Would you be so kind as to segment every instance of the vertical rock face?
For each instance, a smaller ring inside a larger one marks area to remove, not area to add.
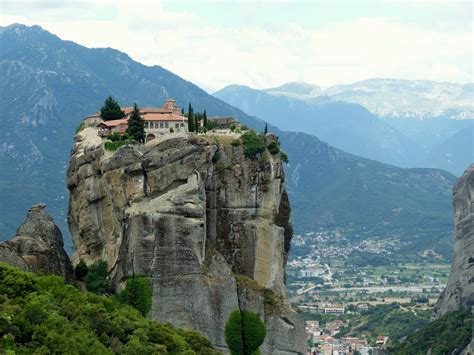
[[[66,281],[72,281],[72,265],[66,253],[63,248],[63,238],[59,228],[55,225],[51,216],[46,212],[45,205],[39,204],[30,208],[24,223],[18,229],[15,236],[12,240],[0,243],[0,261],[7,263],[27,271],[45,274],[55,274],[65,277]]]
[[[463,307],[470,307],[474,306],[474,164],[472,164],[464,173],[454,187],[454,222],[455,226],[454,241],[454,254],[451,272],[446,287],[441,294],[434,311],[435,318],[438,318],[445,314]]]
[[[266,159],[252,160],[246,158],[241,147],[231,145],[231,138],[222,136],[208,137],[169,137],[165,140],[151,142],[144,146],[125,146],[113,153],[105,152],[95,130],[86,128],[77,135],[68,170],[68,187],[70,191],[69,223],[76,249],[75,260],[82,259],[89,263],[99,260],[108,261],[111,280],[119,290],[126,278],[134,273],[143,273],[151,279],[153,288],[153,303],[150,317],[182,327],[196,329],[206,334],[218,348],[225,351],[224,328],[228,317],[233,310],[240,308],[258,312],[267,325],[267,337],[261,349],[264,354],[292,354],[305,352],[306,344],[303,322],[288,305],[284,280],[284,268],[292,235],[289,201],[285,191],[283,170],[279,158],[267,154]]]

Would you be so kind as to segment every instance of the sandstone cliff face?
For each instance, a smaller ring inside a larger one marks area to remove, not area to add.
[[[30,208],[24,223],[18,229],[15,237],[8,241],[4,242],[0,242],[0,261],[20,268],[23,270],[43,274],[55,274],[65,277],[66,281],[72,281],[72,265],[66,253],[63,248],[63,238],[59,228],[55,225],[51,216],[46,212],[45,205],[39,204]]]
[[[446,287],[441,294],[434,311],[435,318],[438,318],[445,314],[463,307],[474,307],[474,164],[472,164],[458,181],[454,188],[454,222],[455,226],[454,239],[454,254],[451,272]]]
[[[238,307],[258,312],[267,325],[267,337],[261,349],[264,354],[284,354],[305,353],[304,323],[288,305],[284,280],[284,268],[292,235],[289,219],[290,209],[284,186],[284,176],[280,160],[269,155],[266,161],[254,161],[244,157],[242,148],[232,146],[228,137],[171,137],[163,141],[153,141],[144,146],[128,146],[121,148],[113,154],[104,150],[94,129],[85,129],[78,134],[73,148],[67,176],[70,193],[69,224],[76,249],[75,260],[82,259],[89,263],[100,259],[108,262],[112,282],[118,290],[126,278],[134,272],[147,275],[153,284],[153,303],[150,317],[182,327],[196,329],[206,334],[218,349],[226,350],[223,330],[229,314]]]

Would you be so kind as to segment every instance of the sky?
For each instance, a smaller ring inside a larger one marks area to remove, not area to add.
[[[44,1],[0,0],[0,26],[16,23],[38,25],[62,38],[90,47],[111,47],[125,52],[134,59],[147,65],[159,65],[200,86],[211,93],[230,84],[239,84],[261,89],[298,81],[319,85],[323,88],[338,84],[345,84],[375,77],[456,82],[461,83],[473,82],[474,44],[473,1],[438,0],[430,1],[391,1],[387,0],[359,1],[296,1],[172,1],[50,0]]]

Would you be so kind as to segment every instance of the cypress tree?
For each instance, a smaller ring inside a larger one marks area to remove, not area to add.
[[[203,125],[206,129],[208,124],[207,121],[207,115],[206,110],[204,110],[203,115]]]
[[[145,137],[144,122],[143,118],[140,116],[140,112],[138,107],[136,103],[134,103],[134,107],[132,112],[128,121],[127,134],[131,137],[138,142],[144,142]]]
[[[194,117],[193,110],[191,104],[192,103],[189,103],[188,110],[188,131],[190,132],[194,132],[195,128],[194,123]]]
[[[266,122],[264,130],[264,134],[265,136],[268,132],[268,126]]]
[[[111,96],[109,96],[105,101],[103,107],[100,109],[101,117],[104,121],[111,120],[120,119],[125,117],[125,113],[121,110],[120,106],[116,100]]]

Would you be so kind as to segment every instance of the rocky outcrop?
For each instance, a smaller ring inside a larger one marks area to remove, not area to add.
[[[453,194],[454,198],[454,222],[455,226],[454,239],[454,253],[452,267],[446,287],[441,294],[434,311],[434,317],[438,318],[445,314],[463,307],[470,308],[474,306],[474,164],[472,164],[464,173],[455,185]]]
[[[268,154],[258,160],[250,160],[244,156],[242,147],[230,145],[232,138],[223,136],[169,136],[164,140],[155,140],[145,145],[124,146],[114,153],[105,151],[95,129],[87,128],[76,135],[67,175],[70,200],[68,221],[76,249],[75,260],[84,259],[88,264],[98,260],[108,261],[111,282],[117,289],[121,288],[125,279],[133,273],[145,274],[152,281],[153,295],[151,317],[180,327],[196,329],[206,334],[218,349],[226,351],[224,329],[227,318],[234,309],[249,309],[259,313],[267,327],[267,337],[261,349],[264,354],[289,354],[304,353],[306,346],[303,322],[289,306],[284,281],[284,268],[292,235],[289,203],[284,187],[283,169],[279,157]]]
[[[72,281],[72,265],[66,253],[63,248],[63,238],[61,232],[47,212],[44,204],[39,204],[30,208],[24,222],[18,229],[15,237],[8,241],[4,242],[0,242],[0,261],[20,268],[25,271],[35,272],[41,274],[53,274],[62,276],[68,281]]]

